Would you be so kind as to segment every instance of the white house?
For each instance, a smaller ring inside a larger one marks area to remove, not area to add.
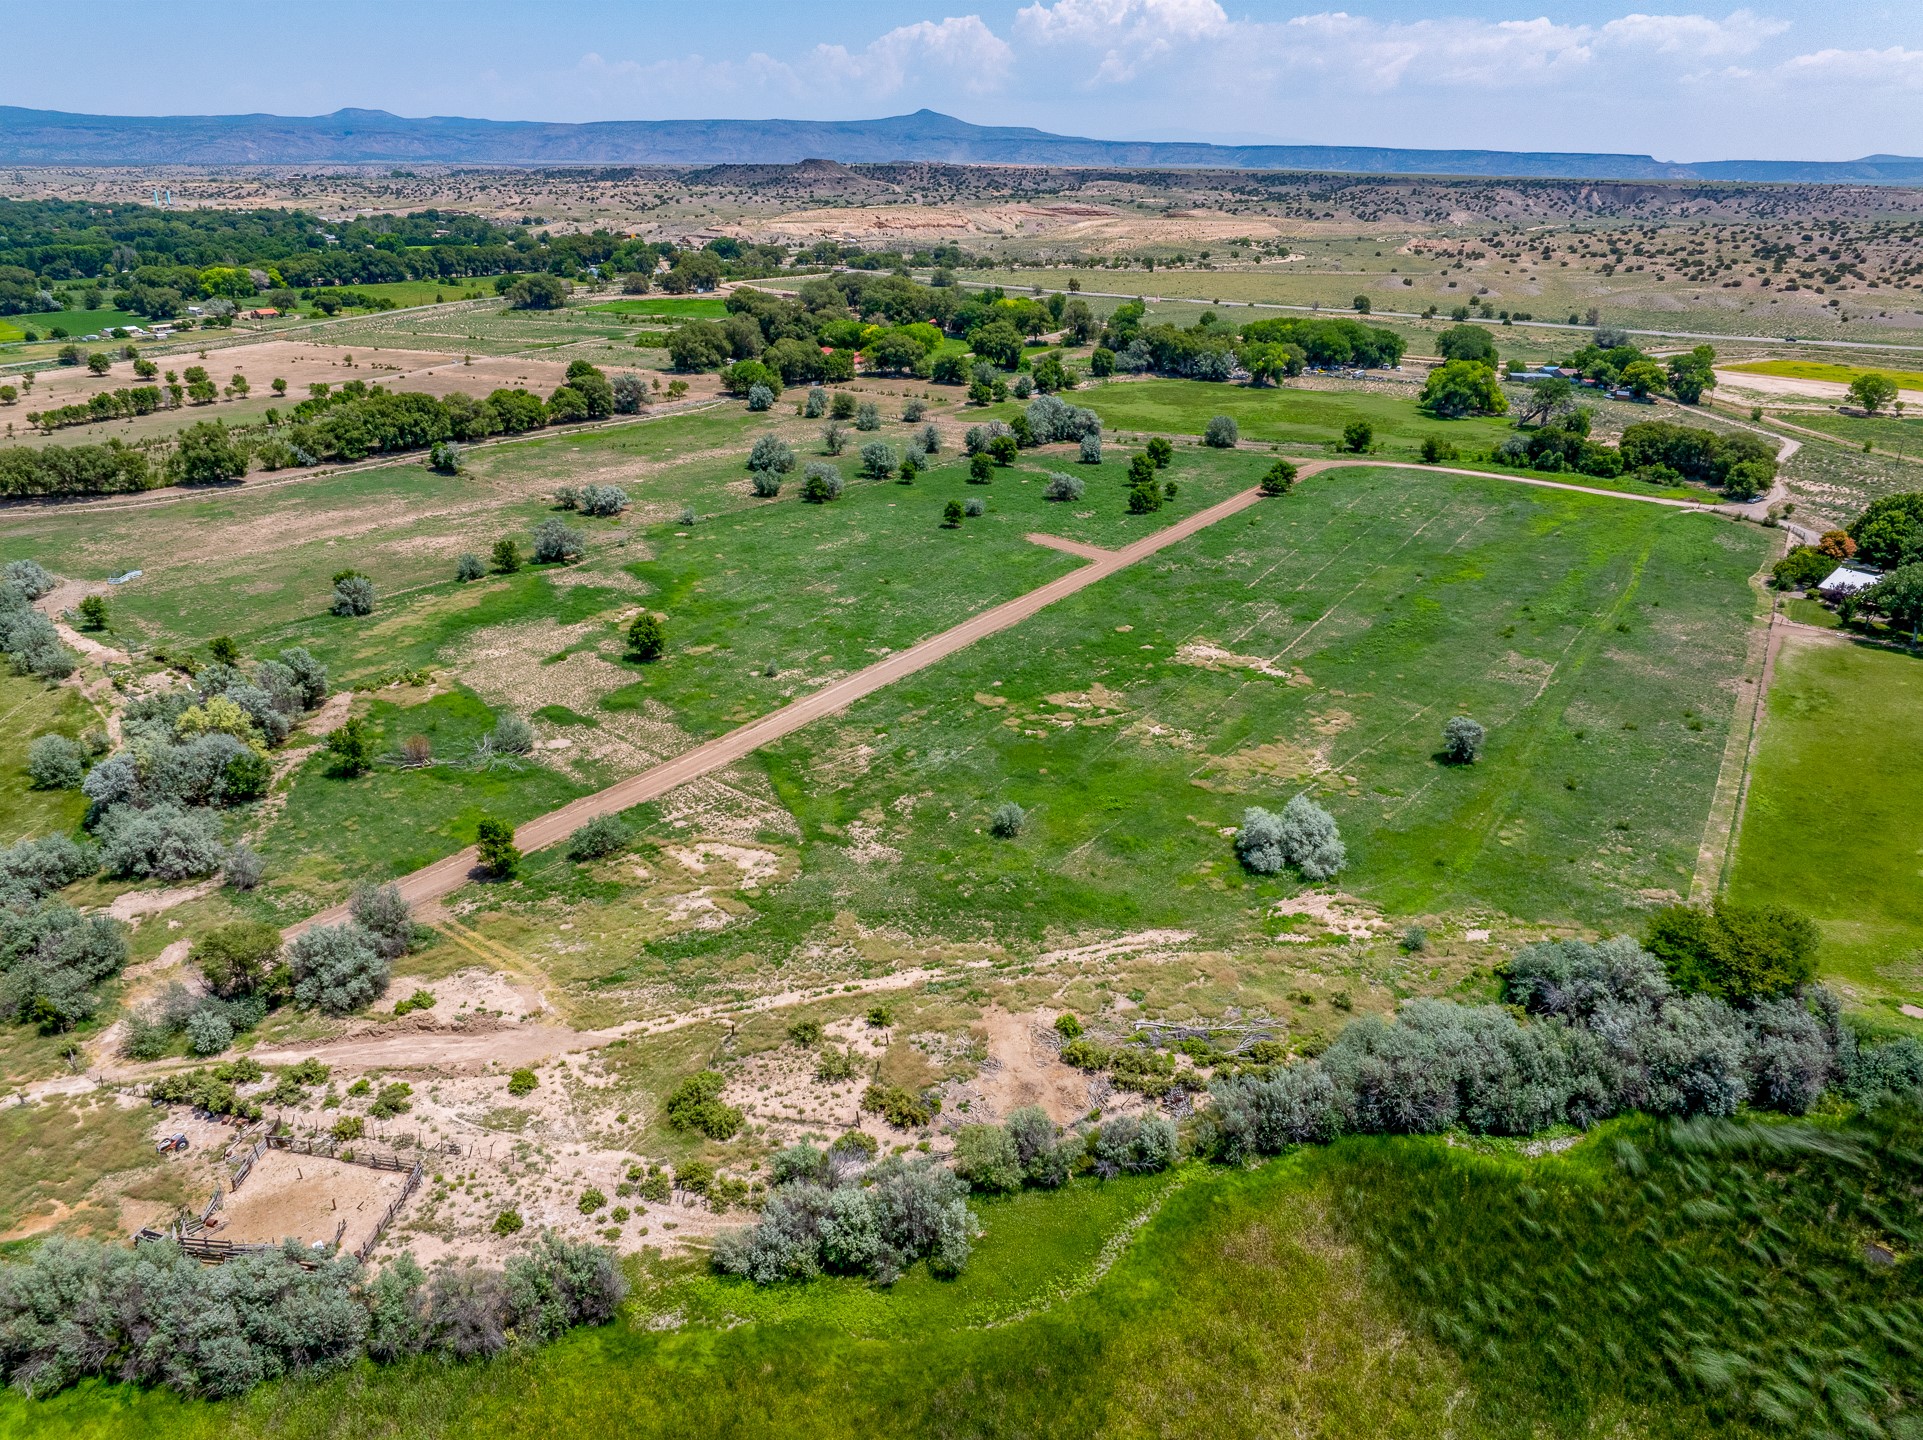
[[[1881,577],[1880,572],[1842,564],[1816,586],[1817,593],[1824,599],[1834,603],[1865,590],[1876,583]]]

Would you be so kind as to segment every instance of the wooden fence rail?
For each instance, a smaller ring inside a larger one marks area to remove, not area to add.
[[[373,1250],[397,1214],[421,1182],[424,1174],[423,1167],[417,1160],[402,1191],[390,1205],[370,1236],[355,1252],[356,1258],[364,1261]]]

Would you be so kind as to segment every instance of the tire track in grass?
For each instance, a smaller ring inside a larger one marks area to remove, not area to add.
[[[1579,626],[1535,694],[1514,712],[1517,719],[1534,710],[1554,685],[1560,689],[1584,673],[1620,616],[1638,592],[1658,537],[1651,531],[1633,558],[1631,573],[1607,611],[1591,625]],[[1499,790],[1486,793],[1475,805],[1461,827],[1474,835],[1474,846],[1466,852],[1470,862],[1479,858],[1505,822],[1520,813],[1520,800],[1527,782],[1535,778],[1538,768],[1537,759],[1549,735],[1547,725],[1529,726],[1522,753],[1506,772],[1517,778]],[[1451,864],[1447,869],[1453,873],[1458,867]]]

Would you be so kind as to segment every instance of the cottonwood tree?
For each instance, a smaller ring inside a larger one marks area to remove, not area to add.
[[[1896,383],[1886,375],[1870,373],[1858,376],[1852,380],[1848,388],[1848,398],[1867,414],[1873,415],[1896,399],[1899,392]]]

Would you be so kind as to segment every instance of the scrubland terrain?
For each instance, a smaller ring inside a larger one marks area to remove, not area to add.
[[[29,773],[29,743],[50,734],[115,746],[229,646],[246,667],[297,649],[325,668],[329,697],[297,714],[258,799],[218,811],[219,842],[260,856],[258,881],[87,875],[58,898],[125,923],[128,962],[74,1025],[0,1025],[0,1253],[175,1224],[225,1190],[210,1236],[368,1247],[371,1266],[508,1264],[538,1231],[612,1248],[634,1288],[616,1323],[459,1365],[424,1357],[275,1382],[221,1403],[102,1379],[0,1407],[10,1433],[114,1434],[835,1433],[878,1422],[909,1433],[1645,1435],[1905,1434],[1915,1395],[1915,1116],[1826,1095],[1802,1118],[1620,1119],[1207,1152],[1213,1085],[1308,1063],[1416,1001],[1512,1001],[1510,963],[1535,943],[1639,935],[1663,907],[1716,897],[1797,907],[1821,933],[1817,978],[1869,1043],[1923,1031],[1923,918],[1914,865],[1916,658],[1906,645],[1767,587],[1784,552],[1917,485],[1915,420],[1839,407],[1835,386],[1904,368],[1883,352],[1718,341],[1718,384],[1700,406],[1583,394],[1597,442],[1653,417],[1784,444],[1774,487],[1747,506],[1676,475],[1532,472],[1493,459],[1516,415],[1445,418],[1418,398],[1451,308],[1473,302],[1512,369],[1575,351],[1593,325],[1922,345],[1907,192],[812,167],[709,172],[177,175],[186,202],[378,215],[436,205],[584,230],[967,248],[964,284],[1080,291],[1100,319],[1142,294],[1149,324],[1255,303],[1344,310],[1359,293],[1409,347],[1402,368],[1257,385],[1121,373],[1062,392],[1101,420],[1100,458],[1045,442],[972,472],[965,435],[1024,406],[873,368],[831,389],[877,409],[835,449],[793,385],[763,410],[669,361],[672,328],[729,313],[721,297],[627,296],[593,279],[552,312],[468,297],[327,321],[197,332],[158,358],[249,381],[219,402],[4,443],[165,442],[206,417],[264,430],[275,393],[358,379],[413,393],[553,392],[578,360],[654,387],[645,410],[472,443],[451,467],[394,454],[0,509],[0,562],[34,560],[59,582],[35,601],[80,659],[71,677],[0,676],[0,843],[81,831],[89,798]],[[221,1047],[130,1042],[169,1007],[207,1002],[206,937],[241,920],[284,931],[466,851],[490,820],[516,828],[800,701],[1218,505],[1212,523],[619,816],[618,839],[590,854],[571,838],[468,873],[416,910],[377,995],[336,1008],[278,1002]],[[917,1262],[887,1286],[844,1273],[757,1286],[708,1262],[774,1199],[797,1144],[876,1161],[968,1163],[969,1133],[1034,1106],[1070,1135],[1180,1125],[1182,1164],[1081,1167],[1056,1191],[977,1185],[979,1241],[958,1278]],[[1237,858],[1237,827],[1302,795],[1327,809],[1347,850],[1339,874],[1264,873]],[[108,201],[135,177],[31,171],[9,193]],[[127,377],[41,367],[32,400],[70,404]],[[863,444],[923,445],[939,441],[916,476],[859,474]],[[557,519],[580,541],[567,563],[498,563]],[[773,436],[793,452],[778,495],[758,493],[747,459]],[[1475,763],[1450,763],[1442,726],[1462,715],[1487,728]],[[1152,509],[1131,505],[1131,462],[1165,441]],[[347,571],[372,583],[371,614],[333,613]],[[329,1153],[267,1148],[238,1187],[234,1162],[270,1132]],[[802,498],[811,462],[846,480],[829,504]],[[615,514],[573,509],[585,486],[620,486]],[[1251,495],[1280,459],[1301,467],[1287,494]],[[630,638],[644,613],[665,617],[658,658]],[[1086,373],[1094,347],[1055,337],[1047,347]],[[342,729],[365,737],[365,766],[343,764]],[[1519,307],[1574,331],[1500,323]]]

